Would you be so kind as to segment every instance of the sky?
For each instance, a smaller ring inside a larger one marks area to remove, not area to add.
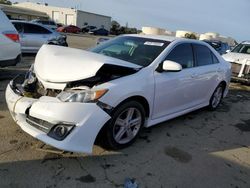
[[[112,19],[117,21],[122,25],[126,25],[127,22],[130,27],[135,27],[139,29],[143,26],[152,26],[167,29],[172,31],[181,30],[186,30],[200,33],[209,32],[216,32],[226,36],[230,36],[239,41],[246,40],[250,40],[250,0],[39,0],[29,0],[31,2],[47,3],[53,6],[68,7],[72,7],[91,12],[107,15],[112,17]],[[28,0],[16,0],[18,2],[23,2]]]

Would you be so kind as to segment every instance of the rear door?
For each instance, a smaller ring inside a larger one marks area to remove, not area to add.
[[[45,28],[41,26],[35,24],[25,23],[24,24],[24,29],[23,36],[25,43],[26,51],[29,52],[34,52],[38,51],[43,44],[47,43],[50,37],[50,35],[52,32]]]
[[[217,86],[219,83],[218,84],[219,77],[221,73],[224,70],[220,69],[220,64],[218,59],[214,53],[206,46],[201,44],[193,44],[194,51],[196,62],[196,64],[194,70],[198,70],[196,72],[196,79],[198,80],[197,85],[198,92],[195,93],[195,96],[200,103],[208,102],[214,90]]]

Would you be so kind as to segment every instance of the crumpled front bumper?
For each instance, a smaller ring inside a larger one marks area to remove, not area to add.
[[[68,103],[62,102],[56,98],[52,97],[47,97],[45,96],[38,99],[23,97],[15,93],[8,84],[6,91],[6,101],[10,112],[13,118],[16,122],[25,132],[47,144],[60,149],[68,151],[86,153],[92,153],[92,150],[96,137],[103,126],[110,118],[109,114],[102,110],[97,104],[93,103]],[[54,139],[49,136],[44,132],[38,129],[26,122],[27,113],[32,117],[49,122],[49,123],[56,124],[64,122],[69,123],[75,125],[75,127],[64,140],[60,141]]]

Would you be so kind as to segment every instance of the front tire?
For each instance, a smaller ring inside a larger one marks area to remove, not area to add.
[[[127,147],[133,143],[135,141],[139,134],[145,122],[145,111],[142,105],[136,101],[129,101],[117,107],[114,112],[111,119],[108,123],[105,130],[104,134],[104,138],[105,146],[110,149],[116,150],[121,149]]]
[[[212,110],[216,110],[221,102],[223,97],[224,87],[221,83],[215,90],[213,94],[210,99],[209,105],[209,109]]]

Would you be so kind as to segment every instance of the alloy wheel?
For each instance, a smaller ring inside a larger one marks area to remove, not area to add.
[[[212,101],[211,104],[213,108],[216,108],[219,104],[222,98],[223,90],[223,89],[221,86],[217,88],[213,95]]]
[[[113,129],[113,136],[115,141],[119,144],[126,144],[128,143],[136,137],[140,129],[142,122],[142,115],[140,111],[136,108],[132,107],[130,107],[121,112],[120,114],[115,121]]]

